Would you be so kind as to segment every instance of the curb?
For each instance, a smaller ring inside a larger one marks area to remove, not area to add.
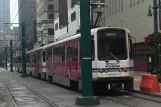
[[[130,90],[130,92],[138,93],[150,96],[161,98],[161,95],[153,93],[145,92],[137,90]]]

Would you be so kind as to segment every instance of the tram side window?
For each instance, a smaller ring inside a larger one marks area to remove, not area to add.
[[[39,62],[40,57],[39,59],[39,51],[37,55],[37,59]]]
[[[52,50],[48,50],[47,53],[47,60],[51,61],[52,59]]]
[[[58,60],[60,63],[62,59],[61,58],[61,47],[59,47],[57,48],[58,52],[57,56],[58,54]]]
[[[67,48],[67,61],[70,61],[68,62],[73,61],[77,61],[78,59],[78,45],[76,44],[72,44],[74,45],[69,45]]]
[[[74,44],[72,48],[72,53],[73,51],[72,56],[73,56],[72,61],[77,61],[78,59],[78,45],[76,44]]]
[[[37,59],[39,62],[40,60],[40,52],[38,52]]]
[[[39,52],[39,61],[41,61],[41,52]]]
[[[132,52],[133,48],[132,50],[132,41],[133,40],[129,39],[129,55],[131,60],[133,58],[132,54],[133,56]]]
[[[130,39],[130,34],[128,34],[129,42],[128,46],[129,48],[129,56],[131,60],[133,57],[133,46],[132,48],[133,45],[131,37]]]
[[[53,60],[54,62],[58,62],[62,61],[63,58],[62,57],[63,53],[62,55],[62,51],[61,47],[57,47],[53,49]]]
[[[62,60],[60,61],[65,61],[65,47],[64,45],[61,49],[61,54]]]
[[[70,62],[71,60],[71,46],[69,46],[71,45],[67,46],[67,61]]]
[[[57,61],[56,56],[56,48],[53,48],[53,62],[56,62]]]
[[[55,49],[56,53],[56,62],[60,61],[59,60],[59,49],[57,48]]]
[[[43,62],[46,62],[46,51],[43,51]]]

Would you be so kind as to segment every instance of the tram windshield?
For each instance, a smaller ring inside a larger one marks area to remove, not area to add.
[[[105,29],[107,30],[102,30],[98,31],[98,60],[126,60],[127,58],[127,53],[126,40],[126,36],[125,36],[126,34],[124,30],[108,29],[110,30]]]

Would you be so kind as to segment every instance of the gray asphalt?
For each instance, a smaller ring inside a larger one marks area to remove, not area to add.
[[[18,104],[17,105],[17,106],[22,107],[51,107],[50,104],[46,103],[43,99],[39,98],[38,96],[33,93],[28,89],[22,85],[14,79],[10,78],[11,77],[6,75],[2,77],[0,77],[0,79],[1,83],[7,87],[9,91],[11,96],[13,96],[10,98],[14,99],[12,101]]]
[[[5,81],[18,102],[23,105],[21,106],[24,107],[50,107],[50,106],[37,96],[36,96],[31,92],[25,88],[25,87],[18,83],[18,81],[20,81],[24,84],[25,84],[29,87],[30,87],[45,97],[54,103],[58,105],[60,106],[58,107],[80,107],[76,105],[75,104],[75,100],[77,96],[80,96],[80,94],[72,91],[47,82],[43,81],[30,77],[25,78],[21,78],[19,73],[11,73],[1,69],[0,74],[5,80]],[[86,107],[160,107],[161,105],[160,103],[158,103],[130,96],[126,95],[119,95],[121,96],[108,97],[108,101],[107,99],[100,98],[101,105],[93,106],[83,106]],[[3,96],[2,96],[5,90],[1,93],[1,84],[0,87],[0,97],[6,100],[0,101],[0,107],[14,107],[11,105],[7,106],[3,106],[3,104],[7,102],[11,102],[8,96],[7,98],[7,95]],[[11,76],[15,78],[15,80],[11,80]],[[9,78],[7,78],[8,76],[9,74]]]

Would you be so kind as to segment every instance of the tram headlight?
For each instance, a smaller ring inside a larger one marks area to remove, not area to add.
[[[103,69],[99,69],[99,72],[102,73],[103,73]]]
[[[122,69],[119,69],[119,72],[122,72]]]
[[[127,72],[127,69],[125,68],[122,70],[125,72]]]

